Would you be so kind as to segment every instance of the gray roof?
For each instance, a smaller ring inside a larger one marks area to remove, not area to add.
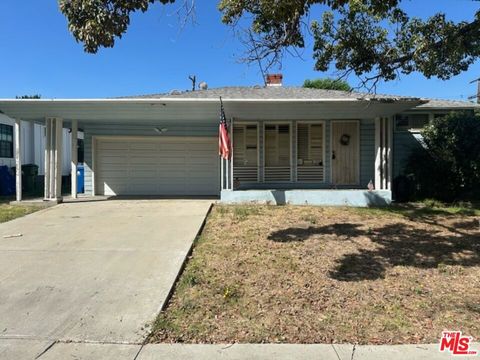
[[[263,99],[276,100],[322,100],[326,99],[333,100],[355,99],[374,100],[400,100],[425,101],[424,104],[417,106],[417,109],[467,109],[480,108],[479,104],[463,101],[421,98],[391,95],[362,93],[333,90],[314,89],[301,87],[273,86],[269,87],[257,86],[232,86],[228,87],[211,88],[207,90],[187,91],[179,91],[175,90],[168,93],[140,95],[123,97],[129,99],[215,99],[221,97],[226,100],[231,99],[239,100],[244,99],[252,99],[259,100]]]
[[[216,99],[221,96],[224,99],[250,99],[289,100],[293,99],[304,100],[320,100],[329,99],[333,100],[354,99],[384,99],[393,100],[397,99],[408,100],[419,100],[419,98],[412,97],[371,94],[356,92],[352,92],[333,90],[314,89],[299,87],[275,86],[266,87],[260,86],[233,86],[229,87],[212,88],[207,90],[187,91],[180,91],[174,90],[169,93],[140,95],[123,97],[124,98],[153,99],[159,98],[166,99],[170,98],[181,99]]]
[[[457,110],[464,109],[480,109],[480,104],[474,103],[474,102],[454,100],[430,99],[424,99],[428,101],[427,103],[417,106],[417,109],[459,109]]]

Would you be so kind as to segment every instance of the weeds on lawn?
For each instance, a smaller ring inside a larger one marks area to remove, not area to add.
[[[237,220],[242,221],[246,220],[249,216],[258,215],[260,212],[258,208],[254,206],[237,206],[233,208],[234,212],[234,216]]]
[[[0,223],[6,222],[14,219],[20,217],[24,216],[45,208],[45,206],[39,205],[18,205],[0,204]]]

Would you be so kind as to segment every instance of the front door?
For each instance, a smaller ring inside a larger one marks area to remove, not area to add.
[[[332,156],[332,183],[335,185],[359,185],[359,121],[332,121],[331,132]]]

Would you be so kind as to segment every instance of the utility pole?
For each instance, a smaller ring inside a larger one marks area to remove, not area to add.
[[[477,103],[480,104],[480,78],[478,78],[474,80],[469,83],[471,84],[476,82],[477,84],[477,94],[472,96],[469,96],[468,99],[471,100],[476,99]]]

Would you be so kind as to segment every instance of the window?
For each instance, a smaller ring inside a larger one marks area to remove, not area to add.
[[[13,126],[2,124],[0,124],[0,157],[3,158],[13,158]]]
[[[258,182],[258,126],[255,124],[234,124],[233,131],[233,179],[241,184],[243,182]]]
[[[419,131],[429,123],[429,114],[404,114],[400,115],[397,115],[395,119],[395,125],[397,131],[413,131],[411,132]]]
[[[280,181],[291,181],[291,129],[290,124],[269,124],[265,126],[265,147],[264,151],[265,159],[265,181],[269,182]]]
[[[78,163],[84,163],[84,140],[82,139],[78,139],[77,142],[77,159]]]
[[[323,181],[324,144],[323,133],[323,124],[298,124],[297,131],[297,181]]]

